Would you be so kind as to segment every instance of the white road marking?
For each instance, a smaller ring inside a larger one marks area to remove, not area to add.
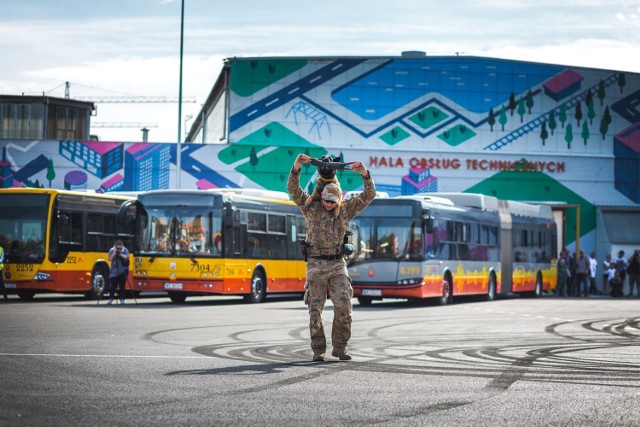
[[[35,357],[75,357],[82,358],[80,357],[91,358],[127,358],[156,359],[164,358],[169,359],[211,359],[210,357],[204,356],[180,356],[158,355],[136,355],[90,354],[63,354],[31,353],[0,353],[0,356],[12,356]]]

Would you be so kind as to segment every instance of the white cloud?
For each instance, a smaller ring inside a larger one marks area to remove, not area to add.
[[[197,112],[209,93],[222,67],[222,58],[237,56],[363,56],[372,55],[395,56],[406,50],[423,50],[429,55],[469,55],[640,72],[640,22],[637,17],[640,11],[637,0],[518,0],[462,0],[454,2],[426,2],[422,0],[404,0],[393,2],[386,0],[328,0],[311,6],[284,0],[245,0],[241,3],[189,0],[185,6],[185,19],[183,96],[197,98],[198,104],[183,105],[183,117]],[[63,96],[65,80],[71,82],[71,96],[115,96],[119,94],[178,97],[180,1],[175,0],[87,2],[76,0],[65,0],[63,9],[55,2],[31,0],[27,2],[13,1],[11,9],[0,12],[0,48],[4,55],[0,74],[0,93],[19,93],[38,94],[56,89],[50,95]],[[141,122],[158,123],[158,127],[151,129],[150,141],[174,141],[177,136],[177,104],[100,104],[96,121]],[[98,132],[116,140],[140,140],[140,129],[103,129]]]

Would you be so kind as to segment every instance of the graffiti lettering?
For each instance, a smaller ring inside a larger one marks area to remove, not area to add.
[[[412,157],[407,161],[410,168],[432,169],[447,170],[445,169],[457,170],[464,166],[468,170],[493,171],[509,171],[530,172],[561,173],[565,173],[565,163],[554,161],[528,161],[525,159],[515,161],[507,160],[467,159],[463,161],[457,158],[426,158]],[[389,156],[387,157],[370,156],[369,167],[379,168],[386,167],[392,168],[405,167],[405,162],[402,158]]]

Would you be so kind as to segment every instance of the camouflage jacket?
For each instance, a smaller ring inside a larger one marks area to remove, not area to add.
[[[376,192],[374,183],[369,172],[364,181],[364,191],[352,199],[346,200],[342,199],[339,207],[340,211],[337,218],[333,211],[325,211],[320,200],[314,200],[309,204],[305,206],[305,202],[309,196],[300,186],[300,173],[295,173],[292,167],[287,184],[287,189],[294,203],[301,209],[306,221],[306,240],[308,247],[308,256],[341,255],[342,249],[343,237],[348,228],[348,222],[366,207],[375,198]]]

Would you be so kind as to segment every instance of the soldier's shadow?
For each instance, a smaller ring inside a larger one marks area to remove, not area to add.
[[[320,362],[307,361],[291,362],[269,363],[233,366],[221,368],[186,370],[172,371],[165,374],[167,376],[188,376],[193,375],[197,376],[210,375],[256,375],[275,374],[282,373],[292,368],[309,367],[325,367],[328,365],[333,365],[341,363],[337,360],[333,361]]]

